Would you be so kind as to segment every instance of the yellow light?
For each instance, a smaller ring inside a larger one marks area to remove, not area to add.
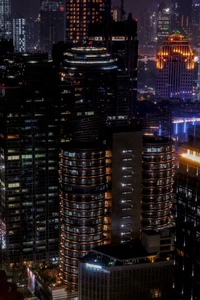
[[[191,160],[195,162],[200,163],[200,157],[195,154],[194,155],[187,153],[183,153],[185,154],[181,154],[181,156],[187,159]]]

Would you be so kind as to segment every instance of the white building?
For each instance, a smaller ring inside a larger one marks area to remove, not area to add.
[[[13,38],[14,48],[15,52],[26,52],[26,19],[22,18],[15,18],[17,19],[13,19]]]

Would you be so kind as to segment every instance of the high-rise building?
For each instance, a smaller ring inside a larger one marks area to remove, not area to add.
[[[67,39],[76,42],[81,42],[87,39],[88,35],[88,25],[95,22],[99,21],[101,22],[105,20],[106,21],[110,19],[111,13],[111,0],[95,0],[91,2],[90,0],[86,0],[74,1],[66,0],[66,29]]]
[[[4,38],[7,39],[11,39],[12,37],[11,17],[11,0],[1,0],[0,5],[0,39]]]
[[[78,276],[78,261],[93,247],[107,243],[110,238],[110,230],[109,209],[111,198],[110,186],[111,178],[111,154],[104,142],[105,140],[105,134],[104,129],[107,123],[115,121],[116,107],[116,72],[117,70],[116,61],[110,57],[105,48],[83,47],[79,47],[65,53],[63,68],[61,72],[61,83],[66,82],[67,86],[63,91],[61,99],[61,106],[63,106],[62,102],[66,101],[65,109],[63,109],[62,117],[65,121],[66,125],[63,129],[64,140],[69,141],[66,143],[62,143],[60,157],[60,166],[59,170],[60,178],[60,190],[61,212],[62,217],[61,226],[60,249],[60,270],[64,280],[71,284],[73,290],[77,290]]]
[[[172,279],[173,265],[170,259],[171,255],[161,256],[157,247],[154,247],[153,252],[148,253],[147,251],[139,239],[129,244],[106,245],[100,246],[90,251],[79,263],[79,299],[82,300],[118,300],[122,299],[126,300],[135,299],[139,299],[143,300],[156,298],[166,300],[170,299],[170,295],[172,288]],[[154,241],[147,244],[153,248]]]
[[[58,191],[58,150],[59,134],[58,130],[59,114],[58,108],[59,100],[56,83],[57,74],[51,62],[47,62],[47,56],[44,54],[26,54],[11,55],[7,61],[7,77],[1,85],[0,102],[1,119],[0,150],[0,169],[1,183],[0,206],[1,220],[4,225],[4,238],[3,250],[10,260],[10,262],[18,262],[22,260],[29,262],[42,262],[53,263],[58,261],[58,228],[59,224]]]
[[[173,173],[173,141],[167,137],[157,136],[150,134],[145,134],[143,144],[142,167],[142,188],[141,221],[142,229],[145,231],[150,230],[160,231],[167,228],[171,225],[171,217],[172,195]]]
[[[140,222],[141,206],[141,191],[142,147],[142,127],[140,123],[134,125],[129,127],[116,128],[116,132],[113,133],[112,152],[112,225],[112,242],[117,243],[122,243],[129,242],[140,235],[141,226]]]
[[[55,42],[65,41],[65,2],[62,0],[55,0],[53,1],[42,1],[41,3],[40,14],[40,49],[51,54],[52,46]]]
[[[26,52],[27,35],[26,28],[26,19],[22,18],[17,18],[19,19],[13,19],[13,41],[15,52]]]
[[[157,27],[156,29],[157,24],[156,19],[156,13],[150,11],[145,8],[141,12],[138,21],[138,31],[139,49],[139,53],[143,55],[148,55],[155,54],[157,42],[156,41]]]
[[[171,12],[170,7],[166,1],[162,1],[160,5],[158,6],[157,17],[157,48],[159,48],[163,43],[166,38],[170,35],[171,31]]]
[[[174,32],[178,30],[182,34],[186,36],[186,38],[190,39],[191,35],[192,15],[192,4],[193,0],[183,0],[185,1],[179,0],[172,0],[171,7],[171,31]]]
[[[166,100],[172,99],[176,99],[187,100],[192,99],[193,80],[194,70],[194,53],[187,39],[184,39],[184,36],[178,33],[174,33],[167,38],[164,42],[162,46],[158,51],[157,55],[156,68],[156,98]]]
[[[137,89],[137,72],[138,50],[137,25],[137,21],[133,19],[130,13],[127,20],[116,22],[110,21],[109,26],[105,23],[97,22],[89,26],[89,40],[95,43],[96,42],[104,43],[112,57],[117,59],[117,63],[119,72],[118,74],[120,78],[121,74],[124,82],[125,77],[123,76],[126,74],[129,78],[127,77],[126,87],[129,85],[129,90],[130,92],[129,97],[124,100],[121,98],[122,102],[128,102],[129,110],[129,120],[136,116]]]
[[[189,143],[181,144],[182,152],[179,156],[179,161],[175,176],[176,207],[176,226],[175,249],[174,272],[174,283],[173,285],[176,299],[198,299],[200,294],[200,287],[199,283],[200,277],[200,264],[199,260],[200,238],[200,196],[199,184],[200,180],[199,176],[200,162],[200,155],[199,151],[200,143],[200,127],[193,126],[189,129],[188,142]]]
[[[192,47],[198,48],[200,47],[200,43],[199,39],[200,33],[200,1],[198,0],[197,0],[193,2],[192,9],[192,18],[191,35],[191,44],[194,46]]]

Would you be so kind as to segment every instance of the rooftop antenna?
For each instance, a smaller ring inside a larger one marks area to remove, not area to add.
[[[124,7],[124,0],[121,0],[120,14],[120,20],[123,21],[124,21],[125,14]]]

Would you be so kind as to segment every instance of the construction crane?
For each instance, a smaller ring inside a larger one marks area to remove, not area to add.
[[[121,0],[120,14],[120,20],[123,21],[124,21],[125,14],[124,7],[124,0]]]

